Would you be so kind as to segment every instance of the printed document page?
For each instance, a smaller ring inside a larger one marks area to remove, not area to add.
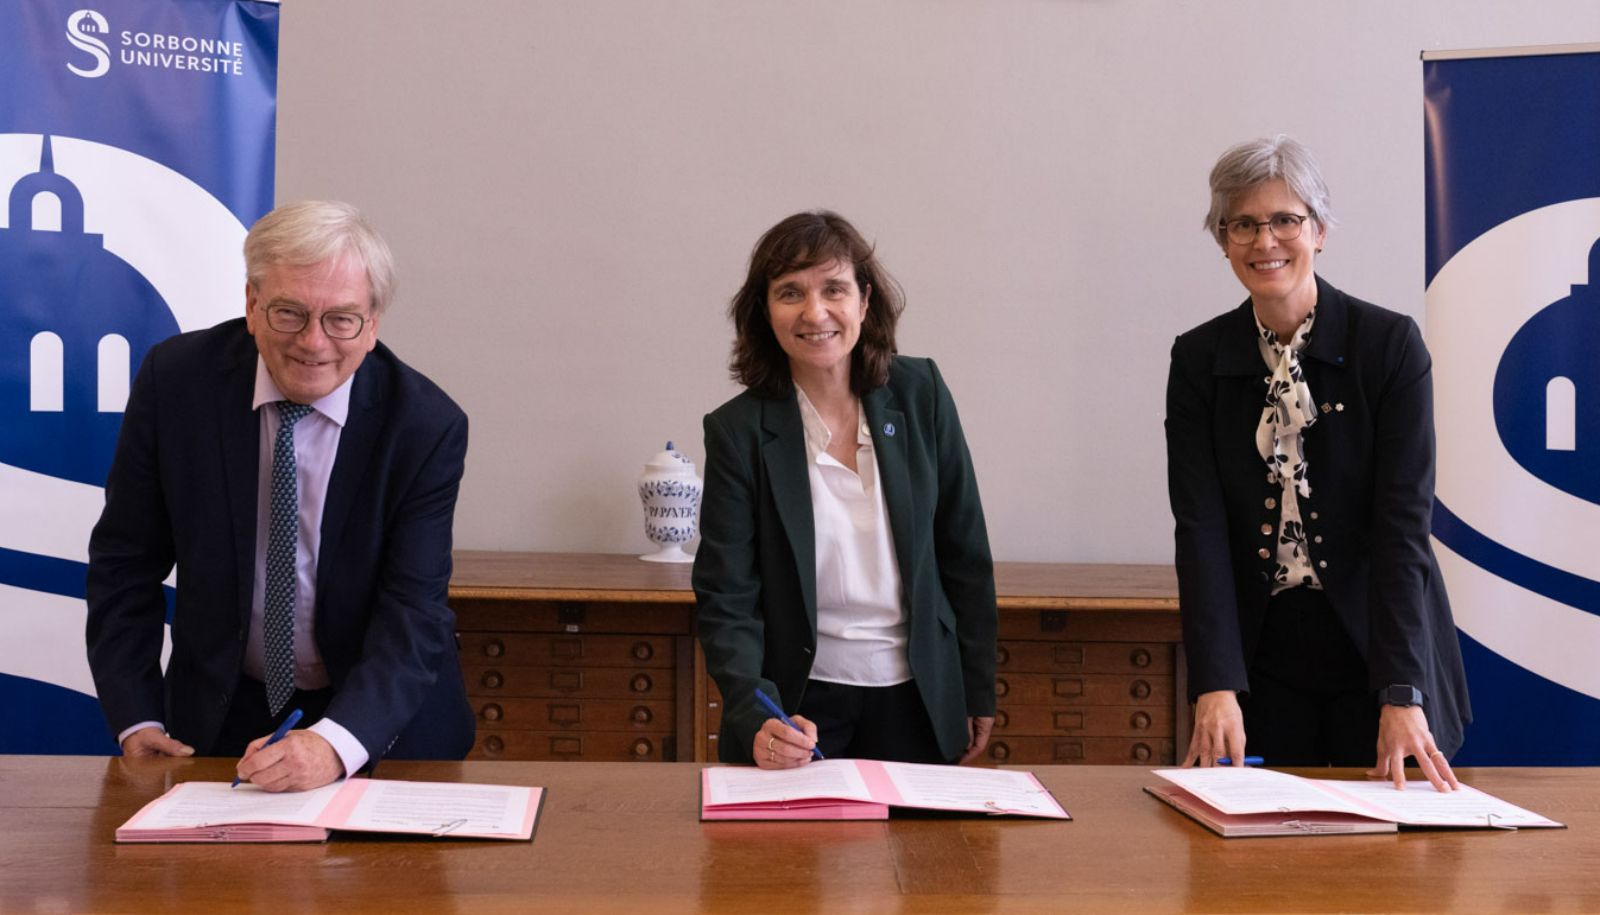
[[[1249,814],[1291,811],[1314,811],[1345,812],[1374,817],[1375,812],[1320,789],[1315,781],[1267,769],[1228,767],[1169,769],[1154,770],[1156,774],[1180,786],[1218,810],[1228,814]]]
[[[517,835],[525,832],[531,788],[517,786],[378,780],[366,780],[362,795],[339,828],[380,832],[481,835]]]
[[[933,809],[1010,813],[1052,817],[1065,815],[1054,798],[1027,772],[965,767],[886,762],[883,767],[906,806]]]
[[[1465,784],[1455,791],[1439,792],[1426,780],[1408,781],[1405,791],[1396,791],[1390,781],[1363,781],[1319,780],[1329,787],[1345,793],[1382,811],[1384,815],[1407,825],[1430,826],[1464,826],[1515,827],[1560,825],[1544,817],[1496,798]]]
[[[839,759],[815,762],[790,770],[765,770],[749,767],[714,767],[706,770],[707,796],[704,800],[707,806],[780,802],[800,799],[827,799],[871,801],[872,797],[854,761]]]
[[[179,829],[200,826],[248,823],[290,824],[312,826],[342,788],[342,781],[307,792],[270,793],[246,782],[235,789],[225,782],[186,782],[156,801],[137,825],[139,829]]]

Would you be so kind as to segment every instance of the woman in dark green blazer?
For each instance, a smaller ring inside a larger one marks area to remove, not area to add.
[[[994,720],[996,614],[992,563],[975,475],[952,398],[932,360],[895,356],[894,327],[903,305],[900,291],[858,232],[837,214],[822,211],[791,216],[767,232],[754,249],[746,282],[729,308],[737,330],[731,372],[748,389],[705,417],[706,468],[700,544],[693,573],[701,644],[724,700],[720,758],[774,769],[804,765],[819,750],[827,755],[929,762],[965,761],[983,751]],[[789,727],[761,703],[758,691],[782,706],[800,730]]]

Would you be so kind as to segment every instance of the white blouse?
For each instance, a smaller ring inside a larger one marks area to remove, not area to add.
[[[831,433],[805,394],[796,386],[805,437],[815,532],[818,645],[810,678],[849,685],[880,687],[907,682],[912,678],[908,658],[908,624],[901,600],[901,582],[872,439],[857,401],[857,473],[827,454]]]

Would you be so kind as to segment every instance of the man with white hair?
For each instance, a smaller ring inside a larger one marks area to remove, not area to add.
[[[467,418],[445,393],[377,342],[378,327],[394,289],[392,257],[384,241],[352,206],[338,202],[308,201],[281,206],[257,222],[246,239],[245,315],[209,329],[178,335],[150,349],[133,384],[106,490],[106,505],[89,542],[87,646],[100,702],[125,755],[240,755],[239,776],[269,790],[302,790],[322,786],[382,758],[461,758],[473,742],[473,721],[456,655],[453,614],[446,604],[453,516],[467,445]],[[176,565],[178,586],[170,617],[172,652],[164,674],[159,663],[168,602],[162,584]],[[298,710],[305,726],[268,745],[268,736]]]

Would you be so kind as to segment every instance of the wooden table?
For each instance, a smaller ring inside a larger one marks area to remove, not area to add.
[[[550,791],[532,844],[337,835],[328,844],[257,846],[116,846],[113,831],[142,805],[180,780],[223,780],[233,772],[229,759],[130,761],[102,758],[0,757],[0,912],[103,912],[334,911],[350,913],[657,912],[833,913],[838,912],[1600,912],[1600,769],[1462,769],[1463,780],[1570,825],[1568,830],[1422,832],[1388,835],[1221,840],[1138,790],[1154,777],[1134,767],[1064,766],[1034,769],[1076,819],[1072,822],[983,819],[914,819],[853,823],[708,823],[698,822],[698,764],[531,762],[384,763],[383,777],[541,785]]]
[[[461,638],[461,662],[479,727],[473,758],[605,761],[715,761],[722,703],[696,646],[690,566],[649,563],[625,555],[457,551],[450,592]],[[1155,765],[1174,762],[1177,747],[1187,742],[1189,718],[1174,572],[1171,566],[1001,562],[995,566],[999,620],[996,727],[984,760],[992,764],[1117,763]]]

